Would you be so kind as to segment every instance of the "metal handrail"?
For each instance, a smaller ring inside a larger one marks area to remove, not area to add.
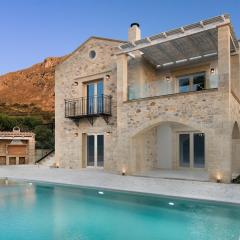
[[[113,113],[111,112],[112,104],[112,96],[106,95],[97,95],[99,96],[83,97],[72,99],[65,99],[65,117],[68,118],[84,117],[100,115],[109,115],[109,116]]]
[[[35,165],[36,164],[40,162],[50,155],[56,150],[54,149],[53,149],[39,159],[35,161]]]

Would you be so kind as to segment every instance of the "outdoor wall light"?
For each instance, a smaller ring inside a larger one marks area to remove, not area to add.
[[[125,176],[126,174],[126,169],[124,168],[122,168],[122,176]]]
[[[213,74],[215,71],[215,69],[213,68],[211,68],[210,72]]]
[[[109,78],[110,80],[110,75],[108,73],[106,76],[107,81]]]
[[[216,178],[217,183],[221,183],[222,179],[219,173]]]
[[[170,76],[166,76],[166,80],[169,81],[170,80]]]
[[[74,136],[77,137],[78,137],[78,133],[74,133]]]
[[[106,135],[108,136],[113,132],[110,131],[106,131]]]

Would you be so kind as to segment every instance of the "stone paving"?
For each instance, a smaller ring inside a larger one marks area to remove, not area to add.
[[[92,187],[128,191],[163,195],[168,196],[180,197],[198,199],[210,200],[234,203],[240,204],[240,185],[206,182],[192,181],[182,180],[166,179],[146,177],[128,176],[123,176],[104,172],[103,170],[89,169],[84,169],[78,170],[49,168],[44,166],[30,165],[23,166],[6,166],[0,167],[0,178],[5,178],[37,181],[42,181],[56,183],[69,184]]]

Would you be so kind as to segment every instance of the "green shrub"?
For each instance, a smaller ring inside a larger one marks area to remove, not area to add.
[[[232,183],[235,183],[240,184],[240,174],[239,176],[232,180]]]
[[[51,129],[44,125],[36,126],[34,131],[36,135],[36,148],[47,149],[53,149],[54,147],[54,136]]]
[[[54,136],[52,132],[52,129],[47,125],[43,125],[43,121],[41,117],[31,116],[9,116],[5,114],[0,114],[0,131],[12,131],[15,126],[16,126],[20,127],[21,131],[33,131],[36,135],[36,148],[51,149],[55,148],[54,147]]]

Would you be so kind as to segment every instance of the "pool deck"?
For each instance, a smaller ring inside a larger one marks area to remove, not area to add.
[[[66,169],[49,168],[44,166],[30,165],[23,166],[6,166],[0,167],[0,178],[18,179],[36,181],[67,184],[92,187],[128,191],[178,197],[207,200],[235,203],[240,204],[240,184],[228,184],[208,182],[204,182],[187,180],[165,179],[153,177],[129,176],[123,176],[104,172],[103,170],[89,169],[76,170]]]

